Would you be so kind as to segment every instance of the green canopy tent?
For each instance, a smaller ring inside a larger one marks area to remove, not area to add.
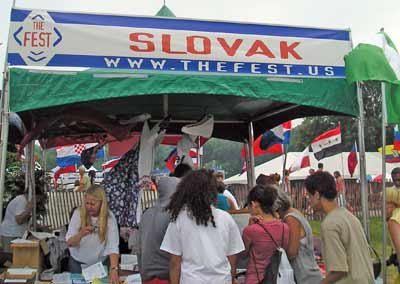
[[[342,115],[357,116],[358,108],[354,86],[348,86],[344,79],[312,79],[308,78],[298,79],[272,78],[244,76],[200,75],[196,74],[171,74],[107,72],[103,70],[92,70],[59,74],[15,68],[10,68],[10,109],[22,117],[28,129],[32,129],[32,121],[36,124],[50,119],[59,113],[63,113],[68,117],[68,110],[75,107],[95,109],[109,116],[125,119],[143,113],[150,113],[153,120],[161,120],[165,115],[164,95],[168,96],[168,114],[172,114],[172,122],[168,132],[175,134],[180,132],[182,125],[201,119],[205,114],[213,114],[216,121],[213,137],[242,142],[248,138],[248,123],[253,122],[254,133],[257,137],[266,130],[288,120],[305,116],[322,115]],[[61,128],[57,123],[39,137],[48,138],[61,135],[85,133],[86,129]],[[103,130],[94,128],[94,132]]]
[[[250,185],[254,182],[252,146],[253,137],[285,121],[300,117],[322,115],[345,115],[357,117],[359,107],[355,85],[349,86],[342,75],[336,77],[311,75],[303,76],[298,71],[297,76],[255,75],[248,73],[238,74],[219,72],[176,72],[174,68],[162,71],[152,70],[131,70],[115,68],[98,69],[94,68],[81,71],[69,71],[10,68],[3,104],[7,110],[7,97],[9,92],[9,108],[20,115],[28,131],[61,115],[67,117],[70,111],[90,109],[100,112],[106,117],[117,123],[142,113],[150,113],[152,122],[158,121],[169,114],[173,117],[167,133],[179,133],[182,126],[200,119],[207,114],[214,115],[215,123],[213,137],[248,143],[250,166],[248,172]],[[75,124],[66,125],[62,119],[50,125],[35,138],[48,139],[59,137],[77,137],[95,133],[104,133],[105,130],[85,121]],[[191,28],[198,25],[202,28],[219,29],[224,23],[217,22],[210,28],[210,22],[161,18],[161,25],[172,25],[170,29],[176,29],[185,23]],[[42,14],[45,19],[49,15],[69,29],[83,15],[46,12]],[[58,66],[98,67],[84,62],[93,62],[97,57],[89,57],[77,61],[67,53],[68,59]],[[16,10],[13,19],[17,24],[38,16],[35,11],[22,11]],[[16,65],[28,65],[24,53],[18,54],[12,50],[9,54],[9,60]],[[327,36],[338,33],[327,30],[299,28],[299,32]],[[264,29],[260,29],[260,25],[238,24],[227,24],[227,28],[253,28],[262,33]],[[140,24],[153,25],[159,19],[132,18]],[[21,28],[13,25],[14,42],[10,45],[17,45]],[[92,26],[97,16],[87,15],[81,18]],[[112,23],[120,21],[120,25],[125,24],[126,17],[117,18],[112,16]],[[58,45],[61,39],[60,33],[64,31],[60,28],[57,39],[52,45]],[[295,29],[282,27],[283,32],[295,33]],[[197,36],[203,40],[205,49],[209,38]],[[26,57],[36,60],[40,58],[32,58],[37,52]],[[199,51],[188,45],[194,54]],[[163,45],[169,36],[163,35]],[[71,15],[73,20],[65,25]],[[339,40],[332,40],[333,44],[338,44]],[[141,131],[139,126],[132,131]],[[272,27],[271,31],[282,28]],[[102,22],[105,17],[99,16]],[[322,46],[318,41],[318,49]],[[340,56],[336,60],[343,61]],[[218,63],[217,69],[223,65]],[[265,63],[256,63],[260,66]],[[254,53],[261,49],[255,49]]]

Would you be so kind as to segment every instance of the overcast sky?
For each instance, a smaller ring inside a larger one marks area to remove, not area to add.
[[[309,0],[188,0],[166,0],[167,6],[179,17],[253,22],[302,26],[323,27],[330,28],[351,29],[354,42],[357,43],[377,32],[383,26],[398,48],[400,48],[400,0],[394,0]],[[54,0],[16,0],[15,6],[21,8],[72,11],[80,11],[140,15],[154,15],[162,6],[163,0]],[[9,24],[9,15],[12,4],[12,0],[0,0],[0,52],[0,67],[3,69]]]

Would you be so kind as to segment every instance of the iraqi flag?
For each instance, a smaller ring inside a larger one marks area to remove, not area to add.
[[[81,160],[80,156],[83,150],[93,147],[98,144],[96,143],[90,143],[86,144],[76,144],[69,146],[56,147],[57,156],[56,161],[58,167],[62,168],[73,165],[79,165],[81,164]],[[104,150],[103,148],[98,150],[97,154],[97,158],[100,158],[104,157]]]
[[[310,146],[312,151],[315,157],[318,161],[326,157],[332,156],[340,152],[341,152],[341,134],[340,123],[337,127],[322,134],[317,137],[312,141]]]
[[[290,143],[291,125],[291,121],[288,121],[272,129],[267,131],[258,137],[254,142],[253,148],[254,150],[254,156],[262,155],[267,153],[274,154],[284,154],[284,145],[288,145]],[[244,158],[245,156],[245,151],[243,146],[241,153],[241,157]]]
[[[355,142],[350,153],[349,154],[347,161],[348,163],[348,170],[350,174],[350,175],[352,178],[356,167],[358,163],[357,152],[357,146],[356,142]]]
[[[290,174],[291,173],[300,170],[304,168],[310,167],[310,150],[308,145],[292,164],[289,169]]]

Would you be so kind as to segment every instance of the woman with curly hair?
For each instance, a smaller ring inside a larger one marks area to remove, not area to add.
[[[205,170],[198,170],[190,173],[182,179],[167,208],[172,218],[160,249],[170,253],[170,284],[229,284],[233,283],[236,269],[236,255],[244,249],[243,244],[238,227],[229,213],[216,208],[217,196],[217,182],[212,172]]]

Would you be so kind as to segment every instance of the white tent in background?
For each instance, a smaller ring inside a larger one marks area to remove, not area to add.
[[[308,174],[309,169],[312,168],[316,169],[318,162],[324,163],[324,170],[332,173],[337,170],[346,178],[350,178],[347,165],[347,159],[350,152],[344,152],[333,156],[325,158],[320,161],[317,161],[312,153],[310,153],[310,159],[311,167],[305,168],[301,170],[291,173],[290,178],[291,180],[304,179]],[[366,152],[366,171],[367,175],[376,176],[382,174],[381,153],[377,152]],[[259,174],[267,174],[278,173],[282,176],[283,162],[283,155],[258,166],[255,169],[255,174],[256,178]],[[247,184],[247,176],[245,172],[241,175],[238,174],[229,178],[224,181],[227,184]],[[301,155],[301,152],[289,152],[287,158],[287,169],[295,161],[297,157]],[[387,163],[387,173],[390,173],[394,167],[399,167],[400,163]],[[357,165],[353,177],[358,178],[359,176],[359,165]]]

